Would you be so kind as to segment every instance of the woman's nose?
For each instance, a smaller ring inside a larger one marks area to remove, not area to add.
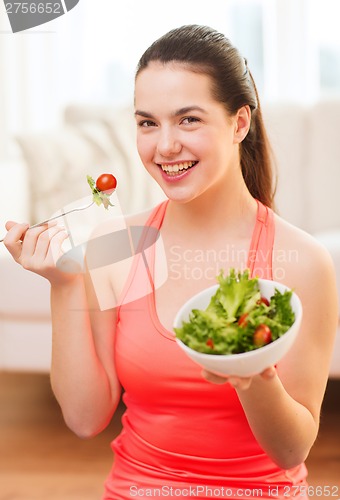
[[[179,138],[174,131],[168,129],[162,130],[159,136],[158,140],[157,149],[160,155],[164,157],[170,157],[180,152],[182,147]]]

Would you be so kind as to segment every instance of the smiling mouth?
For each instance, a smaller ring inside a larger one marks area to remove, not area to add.
[[[163,171],[164,172],[169,175],[172,176],[178,175],[179,173],[183,173],[188,170],[194,166],[199,162],[197,161],[188,161],[190,162],[186,162],[175,164],[170,165],[166,164],[158,164],[158,165]]]

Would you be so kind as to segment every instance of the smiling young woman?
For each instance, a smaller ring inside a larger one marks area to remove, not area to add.
[[[219,193],[243,199],[250,197],[241,172],[238,146],[247,134],[250,124],[250,110],[248,104],[238,110],[235,116],[230,116],[222,105],[213,98],[211,86],[211,78],[207,75],[193,72],[181,63],[175,62],[164,64],[152,61],[146,69],[140,72],[136,80],[135,93],[135,100],[137,124],[137,143],[140,156],[147,170],[161,186],[168,197],[185,203],[206,195],[204,203],[212,203]],[[204,199],[200,199],[201,206]]]
[[[269,147],[263,124],[256,87],[245,60],[225,36],[207,26],[188,25],[171,31],[159,39],[143,54],[137,69],[135,85],[135,110],[138,151],[146,169],[164,191],[168,199],[148,212],[127,218],[127,223],[159,231],[162,239],[165,258],[161,256],[156,244],[149,251],[137,254],[122,294],[117,289],[122,277],[106,271],[101,274],[102,284],[119,296],[119,307],[106,311],[95,310],[92,299],[93,291],[83,276],[66,277],[52,264],[51,255],[60,253],[61,235],[48,233],[44,228],[28,231],[25,225],[9,223],[5,244],[17,262],[49,279],[52,290],[53,350],[51,378],[53,388],[69,427],[80,436],[91,436],[101,431],[109,422],[116,408],[123,387],[126,407],[121,434],[112,443],[114,463],[105,483],[104,500],[124,500],[157,496],[193,496],[207,500],[214,495],[232,498],[307,498],[307,472],[304,462],[317,436],[321,405],[326,385],[331,354],[337,323],[337,302],[334,272],[329,255],[309,235],[285,222],[272,211],[274,190]],[[185,301],[200,290],[215,283],[213,269],[248,268],[251,275],[282,282],[298,294],[303,306],[302,326],[293,348],[278,364],[253,377],[217,376],[203,371],[182,352],[175,341],[172,326],[175,314]],[[168,276],[158,287],[159,275]],[[219,256],[216,262],[211,262],[211,256]]]

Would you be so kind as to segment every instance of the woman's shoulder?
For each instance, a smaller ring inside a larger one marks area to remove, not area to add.
[[[297,227],[275,213],[275,243],[278,248],[295,248],[304,251],[308,251],[308,254],[312,255],[328,254],[328,252],[324,246],[311,234],[301,228]]]
[[[273,252],[273,267],[275,276],[275,268],[277,274],[284,273],[290,282],[302,277],[306,282],[318,280],[327,275],[334,273],[332,258],[325,246],[318,241],[315,237],[306,231],[290,223],[275,213],[275,240]]]

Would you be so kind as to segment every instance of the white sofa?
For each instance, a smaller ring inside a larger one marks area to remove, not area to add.
[[[12,178],[16,186],[16,204],[3,185],[0,189],[0,198],[3,203],[0,222],[1,232],[6,219],[11,218],[35,222],[48,217],[59,208],[81,200],[89,194],[87,183],[81,181],[88,173],[94,177],[105,170],[113,171],[119,180],[119,199],[124,213],[130,213],[153,205],[163,198],[163,194],[145,173],[136,152],[134,123],[131,109],[114,109],[83,105],[72,105],[65,110],[63,124],[60,129],[38,134],[22,134],[15,139],[20,151],[20,158],[16,164],[1,167],[7,186]],[[326,101],[307,107],[289,103],[264,106],[264,116],[277,162],[279,179],[276,202],[279,213],[288,220],[314,235],[327,246],[334,260],[340,291],[340,216],[338,188],[340,177],[340,139],[336,120],[340,113],[340,101]],[[51,336],[48,283],[38,276],[23,270],[11,260],[4,249],[0,249],[0,369],[13,370],[48,371],[50,362]],[[338,334],[331,368],[330,377],[340,378],[340,334]]]

